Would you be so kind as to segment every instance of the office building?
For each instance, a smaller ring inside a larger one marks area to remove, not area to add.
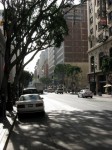
[[[66,21],[69,29],[69,35],[65,37],[63,42],[60,48],[53,48],[53,47],[49,49],[48,56],[49,74],[50,76],[53,75],[54,69],[57,64],[71,64],[71,65],[80,67],[82,70],[82,72],[79,85],[80,88],[87,87],[88,85],[87,75],[88,69],[88,53],[87,55],[88,47],[88,42],[87,23],[87,5],[85,4],[81,5],[83,6],[78,5],[80,6],[75,7],[68,12],[65,16]]]
[[[90,89],[96,93],[100,92],[105,93],[105,89],[104,86],[107,82],[112,84],[112,74],[110,73],[107,80],[107,76],[103,73],[102,72],[101,65],[102,67],[102,61],[104,57],[104,56],[108,56],[112,57],[112,1],[110,0],[89,0],[87,3],[88,24],[88,47],[89,65],[89,69],[88,78],[90,85]]]

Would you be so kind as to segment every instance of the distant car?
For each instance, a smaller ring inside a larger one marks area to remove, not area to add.
[[[31,87],[29,88],[24,88],[22,92],[22,96],[24,94],[38,94],[38,92],[36,88]]]
[[[63,94],[63,88],[58,88],[55,90],[55,93],[59,94],[57,93]]]
[[[51,93],[55,91],[54,90],[53,88],[49,88],[48,87],[47,92]]]
[[[42,96],[41,98],[39,94],[24,94],[26,95],[21,95],[18,101],[16,101],[17,111],[17,113],[20,117],[21,114],[32,113],[40,112],[45,113],[44,108],[44,104]]]
[[[91,97],[92,99],[93,95],[93,92],[88,89],[82,89],[82,91],[81,89],[79,93],[78,91],[78,97],[87,98],[87,97]]]

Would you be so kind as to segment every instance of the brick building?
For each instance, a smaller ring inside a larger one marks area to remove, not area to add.
[[[60,48],[50,48],[48,54],[49,75],[50,76],[52,76],[54,69],[57,64],[69,64],[80,67],[82,69],[82,73],[80,82],[78,86],[81,88],[88,86],[87,74],[88,72],[88,53],[87,55],[88,47],[88,39],[87,20],[87,5],[85,4],[81,5],[80,7],[80,5],[76,7],[70,11],[65,15],[65,19],[66,19],[69,30],[69,35],[64,38],[64,42],[62,44]]]

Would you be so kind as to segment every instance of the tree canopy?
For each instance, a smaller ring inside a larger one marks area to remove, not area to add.
[[[21,75],[22,71],[27,64],[32,60],[38,52],[52,46],[59,47],[64,39],[64,36],[68,34],[68,28],[66,22],[64,18],[64,14],[66,9],[68,10],[71,5],[69,4],[73,4],[73,0],[60,0],[60,3],[58,4],[58,0],[0,0],[0,3],[2,3],[4,8],[3,15],[3,24],[4,34],[6,41],[5,56],[4,61],[5,59],[5,63],[3,77],[1,87],[0,86],[1,93],[6,93],[3,95],[7,96],[7,93],[10,93],[10,87],[8,90],[8,87],[9,75],[14,66],[15,68],[16,66],[16,72],[14,80],[15,86],[17,83]],[[24,59],[28,54],[32,54],[28,61],[24,63]],[[4,111],[5,109],[5,105],[1,107],[3,108],[0,113]],[[6,101],[6,97],[1,100],[5,103]]]
[[[76,81],[77,77],[78,76],[80,75],[78,74],[82,72],[80,67],[76,66],[73,66],[69,64],[58,64],[55,66],[54,73],[56,77],[57,75],[58,80],[61,80],[64,84],[64,81],[65,77],[70,78],[68,77],[72,78],[72,83],[75,78]]]
[[[23,70],[21,75],[20,78],[19,82],[25,87],[28,87],[29,82],[31,82],[33,77],[33,74],[32,74],[27,71]]]
[[[73,66],[69,64],[58,64],[55,66],[54,73],[58,75],[59,74],[63,74],[67,76],[71,76],[75,74],[81,73],[81,68],[77,66]]]
[[[6,37],[6,53],[7,53],[6,57],[7,61],[6,65],[10,65],[6,68],[10,70],[14,67],[12,66],[18,65],[18,70],[25,67],[34,57],[38,52],[42,50],[52,46],[59,47],[61,43],[64,39],[64,36],[68,34],[68,28],[66,22],[64,18],[65,8],[67,8],[71,2],[71,4],[73,4],[73,0],[67,0],[69,1],[64,0],[60,0],[60,4],[57,4],[57,0],[50,0],[52,1],[44,0],[17,0],[13,1],[7,0],[1,0],[2,3],[4,7],[3,20],[4,18],[4,34]],[[26,56],[32,53],[33,51],[33,55],[26,63],[22,63],[24,62],[25,55]]]
[[[8,85],[9,75],[12,69],[16,66],[16,72],[14,80],[15,80],[15,86],[17,82],[18,82],[21,75],[22,71],[27,64],[31,61],[32,61],[35,56],[39,51],[47,49],[49,47],[59,47],[64,39],[64,38],[68,33],[68,28],[64,16],[70,9],[74,7],[74,0],[0,0],[0,3],[2,3],[4,8],[3,15],[3,23],[4,35],[6,39],[5,58],[4,57],[5,63],[5,64],[2,83],[1,87],[1,93],[5,92],[5,96],[10,92],[8,88]],[[34,54],[25,62],[24,63],[24,58],[30,54]],[[6,99],[7,98],[1,99],[3,100],[5,104]],[[4,110],[6,108],[3,108],[3,112]]]
[[[112,71],[112,57],[106,56],[104,56],[102,62],[101,68],[103,73],[108,75],[108,73]]]

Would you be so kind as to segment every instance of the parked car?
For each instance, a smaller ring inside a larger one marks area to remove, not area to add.
[[[87,98],[87,97],[91,97],[92,99],[93,95],[92,91],[91,91],[88,89],[82,89],[82,91],[81,89],[79,93],[78,91],[78,97]]]
[[[40,112],[45,113],[44,108],[44,104],[42,96],[41,98],[39,94],[24,94],[26,95],[21,95],[19,99],[16,103],[17,109],[17,113],[20,117],[21,114],[29,113],[33,113]]]
[[[22,92],[22,96],[24,94],[38,94],[38,92],[36,88],[32,87],[28,88],[24,88]]]
[[[59,94],[57,93],[63,94],[63,88],[58,88],[55,90],[55,93]]]

